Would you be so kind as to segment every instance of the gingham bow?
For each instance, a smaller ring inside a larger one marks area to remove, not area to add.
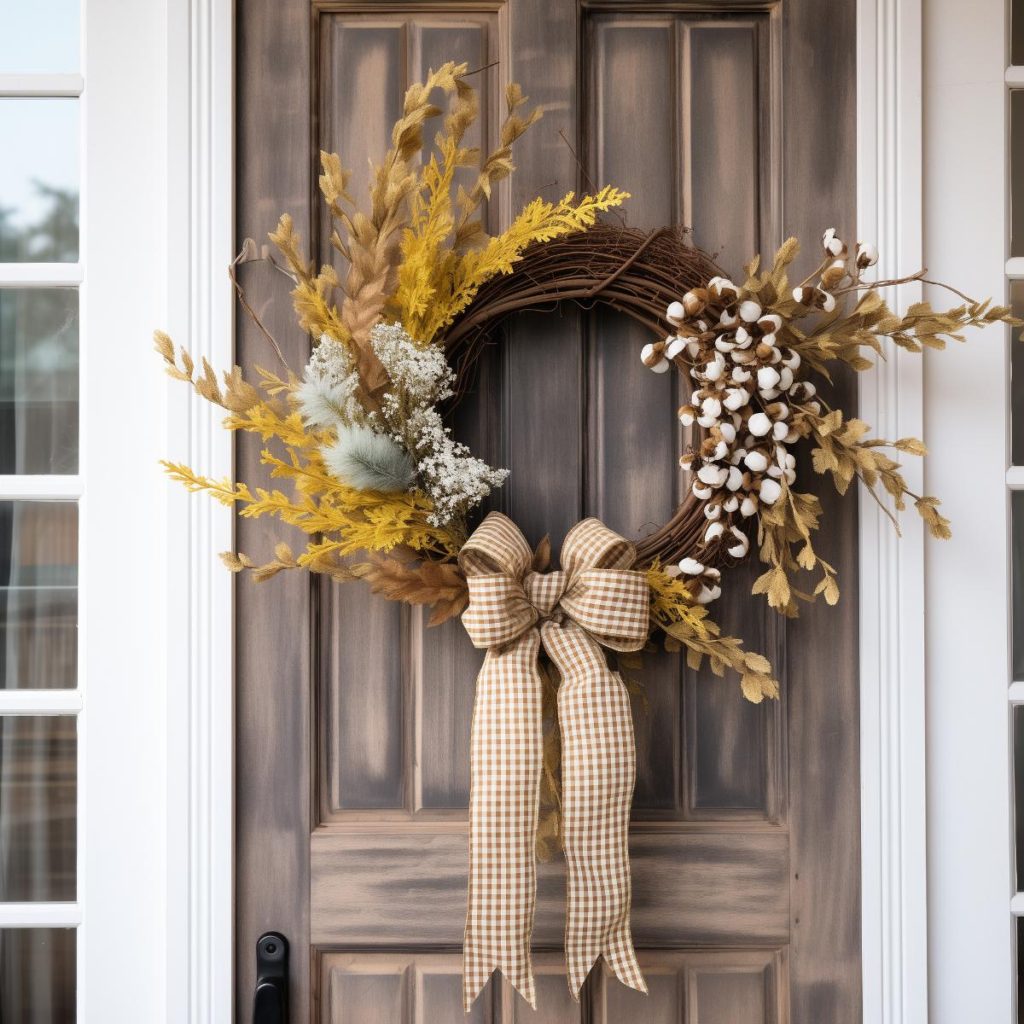
[[[471,744],[470,853],[468,910],[464,942],[464,1007],[469,1008],[496,968],[536,1008],[530,946],[536,896],[535,842],[542,761],[541,682],[536,663],[541,643],[561,675],[557,708],[562,737],[563,840],[567,869],[566,957],[570,990],[574,998],[600,955],[625,985],[647,992],[633,949],[629,920],[631,893],[628,850],[628,825],[635,775],[635,753],[629,701],[622,679],[608,668],[601,645],[620,651],[639,650],[648,636],[649,596],[644,573],[629,570],[635,559],[634,546],[593,518],[572,527],[563,544],[561,570],[543,574],[531,571],[532,553],[520,530],[505,515],[490,513],[458,556],[468,580],[469,606],[461,618],[474,646],[488,649],[477,683]]]

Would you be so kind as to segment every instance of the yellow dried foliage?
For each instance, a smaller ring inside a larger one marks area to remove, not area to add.
[[[647,580],[652,596],[651,623],[665,633],[665,648],[672,651],[686,646],[688,666],[694,670],[698,670],[706,657],[713,674],[722,676],[727,668],[739,674],[743,696],[750,702],[759,703],[766,698],[777,698],[779,694],[778,682],[773,675],[770,662],[763,655],[743,650],[740,639],[722,635],[719,626],[711,620],[706,608],[695,603],[689,589],[681,579],[668,576],[657,563],[647,570]]]
[[[574,193],[569,193],[556,204],[537,198],[525,207],[507,231],[488,240],[484,246],[461,255],[449,250],[434,265],[427,295],[400,294],[395,298],[408,332],[422,341],[430,341],[467,307],[481,286],[492,277],[510,272],[529,245],[585,230],[596,222],[598,214],[620,205],[629,195],[609,185],[592,196],[585,196],[577,201]],[[422,313],[406,314],[406,303]]]

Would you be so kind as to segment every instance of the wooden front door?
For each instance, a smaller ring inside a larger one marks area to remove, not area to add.
[[[832,224],[849,238],[854,222],[854,0],[640,3],[620,0],[454,0],[367,4],[302,0],[238,0],[238,235],[262,238],[287,210],[321,259],[329,259],[315,187],[319,149],[339,151],[365,195],[367,156],[381,156],[407,84],[448,59],[467,60],[483,93],[482,143],[494,136],[503,84],[514,78],[547,113],[517,149],[518,173],[491,206],[497,224],[530,197],[612,182],[634,194],[625,214],[636,227],[682,223],[735,274],[754,251],[769,251],[788,233],[813,242]],[[823,489],[829,527],[823,550],[847,584],[839,608],[813,607],[797,622],[784,622],[748,593],[755,566],[730,572],[716,618],[773,659],[784,685],[781,701],[750,706],[735,682],[689,671],[680,656],[648,655],[642,674],[649,706],[634,708],[639,764],[632,832],[633,932],[651,992],[645,999],[594,971],[579,1006],[569,998],[561,953],[565,874],[558,858],[540,866],[536,928],[537,1012],[494,979],[472,1010],[472,1021],[836,1024],[860,1020],[859,826],[854,502],[841,506]],[[460,1021],[460,956],[466,885],[469,734],[478,657],[457,622],[428,630],[419,614],[348,587],[295,575],[237,585],[237,1014],[244,1021],[251,1011],[256,938],[274,928],[292,941],[292,1021],[430,1024]],[[681,495],[674,376],[643,371],[638,331],[607,311],[566,310],[517,318],[483,362],[476,392],[459,409],[457,431],[484,458],[513,472],[496,500],[534,543],[549,532],[556,547],[572,523],[591,513],[632,538],[663,522]],[[305,364],[310,341],[295,328],[285,290],[265,268],[246,269],[246,285],[295,370]],[[280,527],[243,519],[238,526],[238,547],[254,555],[268,551]],[[244,365],[268,361],[263,340],[240,316],[237,359]],[[259,444],[238,449],[239,476],[257,477]]]

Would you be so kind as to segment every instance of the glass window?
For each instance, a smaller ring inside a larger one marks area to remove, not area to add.
[[[0,689],[38,689],[75,688],[77,681],[77,609],[78,518],[76,502],[0,501]]]
[[[71,289],[48,288],[30,289],[0,289],[0,474],[75,474],[78,469],[78,405],[79,383],[78,342],[78,291]]]
[[[44,3],[27,0],[0,0],[0,73],[71,73],[80,70],[80,0],[48,0]]]
[[[10,929],[0,931],[0,1021],[21,1024],[74,1024],[76,1017],[76,932],[71,929]]]
[[[79,139],[78,134],[79,100],[72,98],[0,98],[0,134],[3,156],[0,160],[0,262],[77,262],[79,253],[78,205],[79,187]]]
[[[75,717],[62,716],[14,716],[0,718],[0,902],[51,901],[74,902],[76,894],[76,842],[77,738]]]

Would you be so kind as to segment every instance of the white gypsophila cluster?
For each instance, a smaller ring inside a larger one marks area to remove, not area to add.
[[[455,441],[435,406],[454,395],[455,375],[439,346],[417,344],[399,323],[378,323],[371,331],[371,344],[391,382],[391,387],[381,398],[381,416],[391,429],[394,440],[402,444],[415,460],[419,482],[435,507],[428,520],[434,525],[445,525],[475,506],[506,479],[508,471],[494,469],[472,455],[467,446]]]
[[[508,470],[492,468],[471,454],[467,446],[454,440],[435,407],[423,405],[417,408],[408,421],[407,431],[412,440],[412,446],[418,457],[417,469],[425,491],[431,499],[434,509],[429,518],[432,525],[444,525],[482,501],[494,487],[500,486],[508,476]]]
[[[396,392],[402,392],[414,405],[434,405],[452,396],[455,375],[448,364],[442,349],[433,345],[419,346],[398,322],[389,324],[381,322],[373,327],[370,335],[372,348],[385,370]]]
[[[749,292],[723,277],[713,277],[704,288],[696,288],[668,306],[665,316],[675,330],[663,341],[644,345],[640,358],[653,372],[662,373],[675,363],[694,387],[689,402],[678,410],[683,427],[695,424],[705,432],[699,449],[686,452],[679,461],[683,469],[693,473],[691,491],[703,504],[708,523],[703,536],[704,549],[723,547],[731,558],[743,558],[751,545],[742,521],[758,515],[763,507],[774,505],[796,480],[796,458],[789,449],[803,435],[795,422],[802,412],[818,415],[821,409],[813,383],[801,378],[801,356],[792,346],[791,318],[763,308]],[[801,316],[813,309],[829,314],[837,307],[833,289],[852,273],[847,260],[860,272],[878,261],[877,249],[861,242],[852,261],[846,245],[831,228],[823,234],[822,243],[829,264],[817,286],[801,285],[791,291]],[[714,601],[721,593],[719,571],[693,556],[679,562],[677,572],[694,581],[698,603]]]
[[[346,347],[324,334],[311,356],[304,373],[304,379],[294,393],[302,418],[311,425],[324,428],[335,427],[361,422],[366,417],[357,396],[359,377]]]

